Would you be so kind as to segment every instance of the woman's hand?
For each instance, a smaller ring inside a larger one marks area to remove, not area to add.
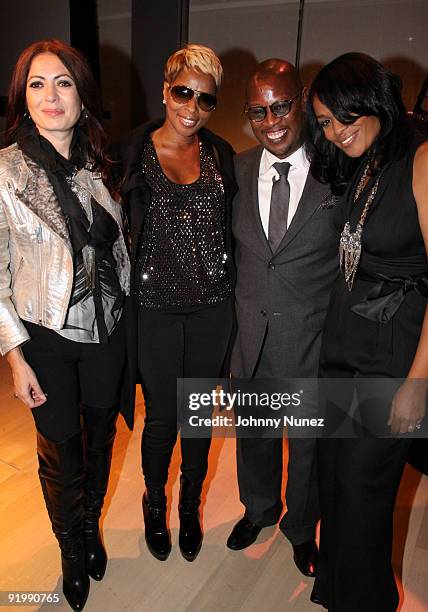
[[[30,408],[35,408],[44,404],[47,400],[47,396],[42,390],[38,382],[36,375],[25,359],[20,348],[16,347],[7,353],[6,357],[11,368],[14,382],[15,396],[20,399]]]
[[[407,378],[395,394],[392,403],[390,415],[388,422],[392,434],[400,434],[411,433],[419,428],[420,424],[425,416],[427,391],[428,385],[426,379],[415,379]]]

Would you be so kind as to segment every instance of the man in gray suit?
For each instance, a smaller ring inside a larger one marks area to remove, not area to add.
[[[338,268],[338,239],[332,221],[335,200],[327,186],[317,182],[310,173],[310,163],[303,148],[305,127],[305,92],[296,69],[286,61],[271,58],[260,64],[250,78],[247,87],[246,112],[255,136],[261,145],[237,155],[235,168],[239,191],[234,202],[233,231],[236,242],[237,283],[236,287],[237,337],[232,356],[232,376],[238,378],[317,378],[322,330],[331,287]],[[245,515],[235,526],[227,542],[229,548],[238,551],[253,543],[263,527],[275,524],[281,515],[282,439],[248,439],[237,439],[237,461],[240,498],[245,507]],[[315,439],[290,438],[286,496],[287,512],[280,523],[280,528],[293,546],[295,563],[302,573],[311,577],[316,574],[318,552],[315,541],[315,531],[319,516]]]

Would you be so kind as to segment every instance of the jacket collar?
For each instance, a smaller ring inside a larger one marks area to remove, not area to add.
[[[23,154],[16,143],[14,143],[2,151],[2,154],[7,154],[9,158],[8,171],[8,176],[12,180],[14,187],[18,192],[22,192],[25,188],[28,182],[29,170],[24,158]]]
[[[19,198],[22,203],[56,234],[64,241],[68,249],[72,252],[66,221],[52,186],[45,171],[33,161],[29,159],[28,163],[20,150],[20,160],[18,178],[16,184],[16,189],[20,196]]]
[[[17,171],[14,182],[16,190],[23,195],[27,187],[30,187],[30,192],[23,198],[25,205],[29,208],[46,223],[53,232],[57,234],[67,243],[67,247],[71,250],[66,223],[58,201],[51,185],[46,176],[45,172],[39,167],[37,167],[46,179],[46,188],[42,197],[36,198],[32,184],[32,179],[30,176],[30,170],[22,152],[16,144],[11,146],[16,149],[16,159],[13,160],[14,166],[16,162]],[[74,181],[86,191],[117,220],[117,213],[114,208],[114,203],[106,194],[108,193],[105,189],[100,175],[83,168],[74,176]]]
[[[27,184],[28,180],[28,174],[29,172],[27,164],[26,164],[21,151],[19,151],[22,161],[23,162],[19,164],[19,171],[17,179],[17,183],[16,185],[17,191],[22,192],[25,188]]]
[[[258,190],[258,179],[261,159],[264,147],[258,146],[242,154],[247,157],[242,159],[245,166],[245,175],[239,192],[244,201],[248,201],[250,203],[254,220],[254,226],[257,232],[259,248],[264,249],[260,252],[265,255],[270,253],[271,257],[276,257],[290,244],[321,205],[327,195],[330,193],[329,186],[319,183],[312,175],[310,169],[297,210],[283,239],[275,253],[272,253],[261,222],[259,209]]]
[[[264,148],[259,145],[249,151],[246,163],[247,180],[244,181],[244,185],[240,185],[240,194],[242,191],[242,197],[250,203],[254,220],[254,226],[256,229],[259,240],[263,248],[263,256],[270,252],[270,247],[264,231],[260,215],[258,191],[258,181],[261,159],[263,154]],[[248,195],[244,192],[248,189]]]
[[[92,172],[84,168],[83,168],[77,172],[73,179],[74,182],[81,187],[91,194],[91,195],[95,200],[98,191],[97,184],[100,180],[102,183],[101,174],[96,172]]]

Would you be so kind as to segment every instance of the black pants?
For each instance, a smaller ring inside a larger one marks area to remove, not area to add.
[[[32,339],[21,347],[27,361],[35,372],[42,390],[47,394],[47,402],[31,411],[37,430],[50,440],[57,442],[62,442],[72,437],[80,428],[81,405],[99,409],[99,420],[107,419],[110,408],[118,402],[121,382],[125,365],[125,344],[123,323],[121,320],[111,335],[109,344],[81,343],[65,339],[55,332],[44,327],[24,322]]]
[[[339,423],[347,417],[346,405],[350,406],[354,387],[357,393],[358,405],[352,427],[357,433],[369,437],[323,439],[318,441],[318,461],[320,480],[321,519],[320,558],[318,574],[315,583],[315,593],[320,599],[327,601],[331,612],[395,612],[400,601],[391,563],[393,531],[393,514],[398,488],[411,443],[409,439],[373,437],[387,434],[387,421],[393,396],[400,383],[400,379],[382,379],[381,384],[376,379],[359,376],[352,381],[352,372],[335,368],[328,372],[335,381],[325,381],[329,390],[325,416],[326,422]],[[338,397],[342,400],[336,403],[331,400]],[[323,375],[328,373],[324,368]]]
[[[397,491],[410,444],[410,440],[388,439],[330,439],[319,441],[319,455],[321,514],[320,566],[315,586],[316,592],[329,603],[329,609],[333,612],[393,612],[397,609],[399,598],[391,564],[392,544],[392,521]]]
[[[231,299],[218,304],[188,313],[161,313],[140,308],[139,313],[138,338],[139,349],[138,360],[146,407],[145,425],[142,440],[142,466],[147,486],[160,487],[166,485],[171,457],[177,436],[177,378],[213,378],[220,375],[230,339],[233,318]],[[210,439],[197,439],[183,438],[181,442],[182,460],[181,471],[186,478],[193,482],[203,480],[206,474]]]

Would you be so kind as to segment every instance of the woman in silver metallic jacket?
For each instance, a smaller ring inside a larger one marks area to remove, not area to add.
[[[129,262],[122,230],[121,210],[111,197],[104,183],[108,179],[111,162],[104,152],[104,133],[100,123],[100,107],[96,84],[86,59],[78,51],[59,41],[49,40],[35,43],[23,51],[15,67],[8,98],[6,141],[10,146],[0,152],[0,351],[7,359],[12,371],[16,397],[30,408],[36,425],[40,480],[51,523],[61,549],[64,595],[73,610],[83,610],[89,591],[89,576],[101,581],[108,559],[97,526],[108,482],[120,390],[125,364],[122,312],[125,295],[129,294]]]

